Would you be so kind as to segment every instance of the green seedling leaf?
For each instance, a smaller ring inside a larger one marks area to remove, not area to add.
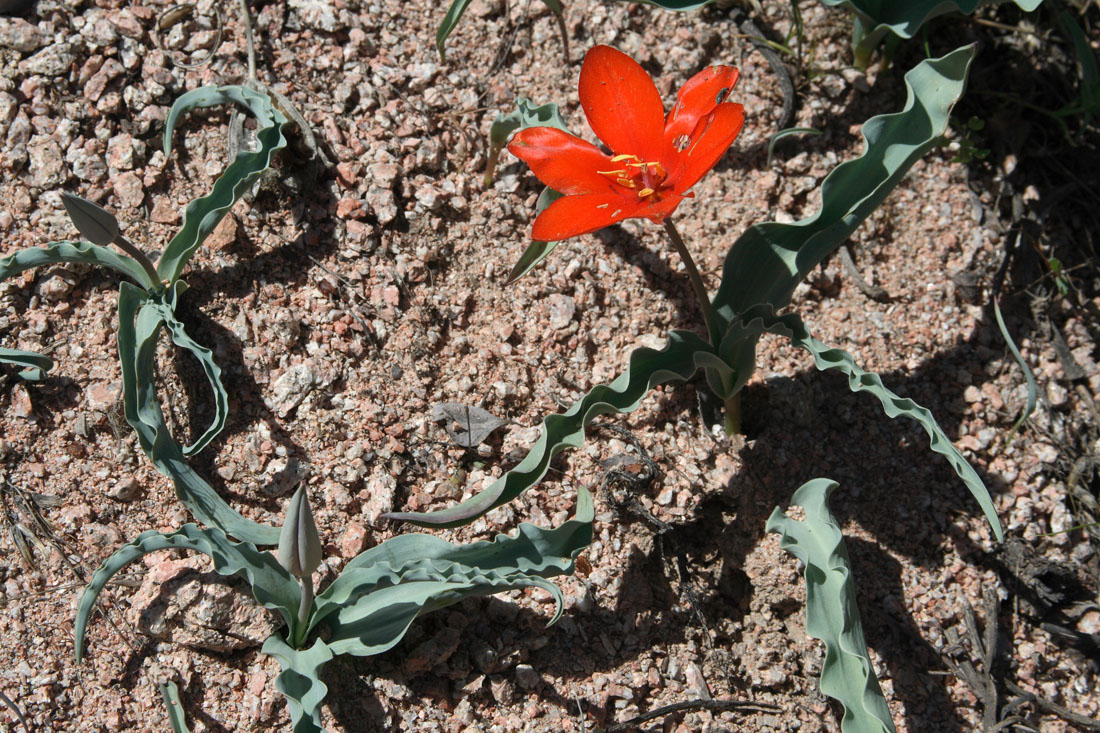
[[[139,444],[158,471],[172,479],[178,497],[199,521],[222,529],[232,536],[260,545],[277,545],[280,530],[245,518],[232,508],[189,465],[180,446],[173,440],[165,423],[155,385],[155,356],[159,330],[174,311],[176,297],[182,290],[182,282],[155,296],[125,282],[120,286],[118,346],[122,370],[125,414],[127,421],[137,433]],[[181,327],[169,329],[177,344],[189,348],[179,335]],[[220,386],[220,380],[211,376],[216,365],[204,363],[208,378]],[[202,362],[203,353],[190,349]]]
[[[515,132],[531,127],[552,127],[570,133],[556,103],[549,103],[536,107],[532,101],[520,95],[515,102],[515,108],[512,112],[499,114],[492,124],[490,130],[490,148],[483,186],[491,186],[496,166],[500,153]],[[552,199],[544,205],[549,205]]]
[[[1027,383],[1027,395],[1025,408],[1011,429],[1006,441],[1006,445],[1011,443],[1019,429],[1027,420],[1033,412],[1037,403],[1037,385],[1033,375],[1027,363],[1023,358],[1009,332],[1001,314],[998,301],[994,299],[993,303],[996,323],[1009,349],[1017,363],[1020,367]]]
[[[169,679],[157,684],[165,703],[168,717],[173,733],[190,733],[185,716],[177,684]]]
[[[200,107],[235,104],[250,112],[259,124],[256,136],[260,148],[256,151],[242,150],[216,181],[211,193],[190,203],[185,209],[182,229],[169,243],[157,264],[157,272],[162,279],[172,284],[179,279],[189,259],[232,207],[261,173],[269,167],[275,154],[288,144],[282,130],[289,118],[273,104],[269,96],[245,86],[206,86],[187,92],[174,102],[168,114],[164,136],[165,155],[170,153],[173,132],[180,116]]]
[[[60,241],[52,243],[42,248],[30,248],[18,251],[0,260],[0,281],[29,269],[44,265],[68,263],[99,265],[113,270],[131,279],[147,290],[155,290],[160,284],[152,282],[140,264],[132,258],[101,246],[85,242]]]
[[[536,240],[529,244],[511,271],[504,285],[510,285],[529,272],[555,249],[559,242],[541,242]],[[536,214],[541,213],[555,201],[564,195],[548,187],[544,187],[536,202]]]
[[[281,531],[278,549],[278,558],[281,565],[297,578],[309,578],[319,567],[322,559],[323,551],[317,528],[309,503],[305,485],[301,485],[293,496],[286,512],[286,519]]]
[[[825,4],[832,7],[845,7],[857,13],[856,31],[853,36],[856,65],[861,68],[866,67],[875,48],[890,34],[907,39],[916,35],[924,24],[935,17],[953,12],[971,14],[984,0],[907,0],[903,2],[882,2],[878,0],[821,0]],[[1033,11],[1041,4],[1042,0],[1014,0],[1017,6],[1028,12]]]
[[[291,629],[297,628],[296,612],[300,599],[300,591],[297,581],[278,562],[271,554],[259,551],[252,543],[231,541],[225,533],[215,527],[201,528],[193,524],[187,524],[171,534],[163,534],[152,530],[145,532],[110,556],[93,575],[78,604],[74,634],[77,663],[83,660],[83,641],[89,619],[99,595],[114,575],[131,563],[150,553],[166,549],[185,549],[211,556],[216,571],[223,576],[241,577],[248,583],[255,599],[264,607],[278,612]]]
[[[799,559],[805,566],[806,594],[806,628],[808,636],[824,641],[826,647],[826,655],[820,678],[821,692],[841,702],[844,708],[842,727],[843,733],[893,733],[895,728],[870,660],[860,618],[850,561],[840,528],[828,509],[827,500],[838,484],[828,479],[814,479],[802,485],[793,496],[792,503],[803,507],[807,519],[803,522],[791,520],[777,506],[768,521],[766,531],[781,534],[780,546]]]
[[[480,407],[458,403],[440,403],[432,407],[432,420],[436,422],[444,422],[444,428],[457,446],[469,449],[475,448],[485,441],[491,433],[504,424],[504,421]]]
[[[116,240],[120,234],[119,224],[114,215],[92,202],[80,197],[63,191],[61,195],[63,204],[78,232],[94,245],[105,246]]]
[[[329,646],[319,638],[308,650],[296,650],[278,635],[273,635],[265,641],[261,651],[274,657],[280,664],[282,671],[276,679],[276,687],[287,699],[287,708],[291,718],[293,733],[318,733],[322,731],[320,709],[328,690],[320,676],[322,668],[335,656]]]
[[[44,355],[25,351],[0,347],[0,362],[14,365],[23,369],[18,373],[20,378],[29,381],[37,381],[43,379],[53,365],[53,360]]]
[[[445,43],[447,38],[457,25],[459,21],[469,5],[470,0],[454,0],[448,10],[436,33],[436,45],[442,61],[446,61],[445,50]]]

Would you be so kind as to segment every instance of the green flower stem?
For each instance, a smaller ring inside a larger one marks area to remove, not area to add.
[[[675,250],[680,255],[688,274],[703,316],[708,336],[712,344],[717,347],[720,341],[720,335],[717,330],[711,303],[701,276],[691,256],[678,232],[670,219],[664,219],[664,225]]]
[[[149,277],[151,283],[154,288],[160,283],[160,278],[153,264],[145,254],[128,240],[125,236],[119,234],[112,242],[139,263]]]
[[[310,614],[312,610],[314,601],[314,593],[312,577],[308,575],[300,579],[301,591],[301,599],[298,614],[298,620],[299,624],[294,646],[299,648],[304,643]]]
[[[680,255],[688,274],[703,316],[708,336],[712,345],[716,347],[720,344],[721,335],[718,330],[713,308],[700,273],[676,228],[670,219],[665,219],[664,225],[675,250]],[[724,430],[728,436],[741,433],[741,406],[739,391],[725,400]],[[723,381],[727,381],[731,376],[723,376]]]
[[[724,429],[727,436],[733,436],[741,433],[741,392],[738,391],[724,401],[724,405],[725,409],[724,414]]]

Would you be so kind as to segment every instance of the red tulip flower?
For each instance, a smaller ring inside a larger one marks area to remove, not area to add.
[[[639,64],[622,52],[607,46],[596,46],[587,52],[580,74],[579,98],[592,131],[613,151],[609,156],[594,145],[557,128],[539,127],[523,129],[514,136],[507,149],[528,164],[542,182],[563,195],[536,218],[531,236],[537,241],[556,241],[595,231],[628,218],[647,218],[657,223],[664,222],[684,198],[692,196],[689,189],[718,162],[737,136],[743,124],[743,106],[726,100],[740,73],[732,66],[710,66],[692,77],[679,91],[676,102],[666,118],[660,96],[651,79]]]

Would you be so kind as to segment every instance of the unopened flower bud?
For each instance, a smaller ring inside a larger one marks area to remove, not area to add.
[[[320,564],[323,552],[318,532],[306,493],[305,485],[302,485],[293,496],[287,510],[286,519],[281,532],[278,550],[278,560],[287,570],[300,579],[310,577]]]

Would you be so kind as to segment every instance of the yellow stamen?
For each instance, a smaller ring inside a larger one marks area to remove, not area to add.
[[[603,209],[608,208],[609,204],[608,203],[604,203],[596,206],[597,209]]]
[[[618,183],[623,186],[632,189],[636,188],[636,185],[634,181],[628,178],[622,177],[616,179]]]
[[[611,162],[619,162],[623,160],[630,160],[641,161],[636,155],[628,154],[620,154],[611,158]]]
[[[644,198],[654,194],[654,189],[650,188],[645,188],[638,192],[639,197]]]
[[[598,175],[615,176],[622,176],[624,177],[628,175],[627,171],[624,168],[619,170],[605,171],[597,171]]]

